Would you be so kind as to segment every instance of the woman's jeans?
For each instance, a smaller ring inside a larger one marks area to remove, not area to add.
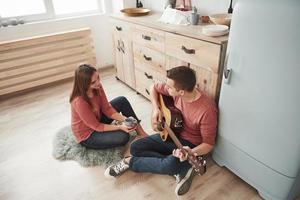
[[[159,134],[154,134],[138,140],[131,144],[130,150],[132,157],[129,164],[131,170],[137,172],[148,172],[152,173],[161,174],[172,175],[181,174],[185,175],[188,170],[191,166],[188,161],[180,162],[179,158],[173,156],[172,154],[173,150],[177,148],[173,141],[169,140],[165,141],[162,140]],[[184,139],[178,138],[183,146],[188,146],[192,149],[196,146]]]
[[[82,145],[88,148],[97,149],[106,149],[126,145],[129,140],[129,134],[121,130],[117,130],[115,131],[110,131],[100,132],[94,131],[90,136],[90,137],[79,143]],[[112,106],[117,112],[121,112],[124,116],[128,117],[132,116],[136,119],[138,119],[131,105],[127,99],[125,97],[121,96],[116,98],[111,101],[110,102]],[[102,114],[102,116],[100,122],[106,124],[110,124],[113,120]]]

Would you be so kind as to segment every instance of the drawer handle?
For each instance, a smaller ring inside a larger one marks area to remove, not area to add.
[[[121,51],[120,42],[120,40],[118,40],[118,43],[117,48],[119,52]]]
[[[181,48],[185,53],[190,54],[195,54],[195,50],[193,49],[188,49],[184,46],[181,47]]]
[[[151,37],[146,35],[142,35],[142,37],[145,41],[146,40],[150,41],[151,39]]]
[[[151,61],[153,59],[150,57],[145,56],[147,55],[143,55],[144,59],[148,61]]]
[[[149,93],[148,89],[145,89],[146,93],[149,95],[150,95],[150,91]]]
[[[121,41],[122,44],[121,49],[122,52],[125,53],[125,48],[124,41]]]
[[[116,26],[115,28],[117,29],[115,30],[122,31],[122,27]]]
[[[145,71],[144,75],[149,79],[153,79],[153,76],[152,75],[148,75]]]
[[[120,53],[121,50],[124,54],[125,53],[125,49],[124,42],[119,40],[118,39],[118,43],[117,48]],[[121,45],[122,45],[122,46],[121,47]]]

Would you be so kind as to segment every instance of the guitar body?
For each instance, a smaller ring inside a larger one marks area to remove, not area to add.
[[[163,114],[163,122],[171,128],[173,132],[177,134],[180,133],[183,127],[183,120],[181,112],[174,106],[174,101],[172,97],[160,94],[159,97],[160,108]],[[160,135],[163,141],[166,141],[168,137],[168,131],[164,129],[160,133]]]

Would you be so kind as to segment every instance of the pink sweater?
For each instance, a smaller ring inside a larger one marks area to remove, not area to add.
[[[108,101],[104,91],[102,87],[99,90],[99,96],[95,96],[89,99],[93,107],[93,108],[80,96],[75,98],[71,103],[71,127],[76,139],[78,143],[87,139],[91,134],[94,131],[102,132],[104,128],[104,124],[99,122],[101,118],[102,113],[109,117],[117,111],[111,106],[111,105]]]
[[[203,93],[196,101],[192,102],[187,102],[183,101],[181,97],[176,97],[174,100],[175,107],[181,111],[183,118],[183,129],[181,133],[180,132],[180,137],[184,139],[189,141],[195,145],[198,145],[202,143],[206,143],[211,145],[215,145],[215,140],[217,128],[217,115],[218,111],[214,101]],[[170,96],[164,83],[155,83],[155,90],[160,93]]]

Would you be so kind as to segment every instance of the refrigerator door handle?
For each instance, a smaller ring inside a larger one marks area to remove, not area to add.
[[[223,72],[224,78],[224,83],[229,84],[230,80],[231,72],[232,74],[232,69],[227,67],[228,59],[230,52],[229,54],[229,50],[226,54],[225,60],[224,63],[224,68]]]
[[[230,68],[225,68],[224,71],[224,82],[227,84],[229,84],[232,71],[232,69]]]

